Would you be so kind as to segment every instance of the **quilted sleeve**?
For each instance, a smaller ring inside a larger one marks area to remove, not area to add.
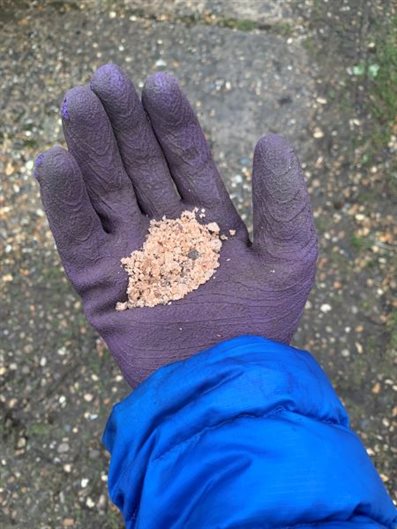
[[[368,529],[396,527],[397,513],[362,443],[350,428],[346,412],[322,369],[309,353],[256,336],[242,336],[219,344],[186,360],[161,367],[124,400],[114,407],[105,430],[103,440],[111,455],[109,474],[110,497],[122,512],[127,529],[280,529],[299,525],[300,529],[319,526],[329,529]]]

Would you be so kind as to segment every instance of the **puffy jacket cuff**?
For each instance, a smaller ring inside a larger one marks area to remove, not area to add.
[[[127,529],[154,529],[277,528],[318,524],[331,528],[358,527],[362,528],[393,527],[397,520],[396,511],[360,440],[350,429],[347,414],[324,372],[309,353],[256,336],[242,336],[219,344],[186,360],[167,365],[154,373],[131,394],[113,408],[102,440],[110,452],[109,489],[112,500],[122,511]]]

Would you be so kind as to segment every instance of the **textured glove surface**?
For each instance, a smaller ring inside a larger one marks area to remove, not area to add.
[[[126,379],[133,387],[161,365],[188,357],[220,341],[243,334],[257,334],[288,344],[295,332],[314,279],[317,254],[317,243],[309,197],[297,157],[285,139],[273,134],[260,139],[255,149],[252,180],[254,233],[253,242],[249,241],[246,228],[233,205],[212,159],[209,148],[195,114],[174,78],[170,74],[159,73],[147,78],[141,101],[132,83],[121,69],[114,65],[104,65],[95,72],[89,86],[76,87],[66,93],[61,110],[67,151],[58,145],[37,157],[35,169],[45,210],[67,275],[82,299],[86,316],[107,343]],[[224,242],[220,257],[220,265],[213,278],[183,299],[167,305],[116,312],[115,303],[125,298],[127,275],[120,266],[120,259],[142,246],[151,217],[177,217],[185,209],[206,208],[206,222],[216,221],[223,231],[236,230],[236,236]]]

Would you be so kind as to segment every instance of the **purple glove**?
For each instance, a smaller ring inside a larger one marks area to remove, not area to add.
[[[274,134],[260,139],[255,149],[253,171],[253,201],[254,241],[250,243],[245,225],[235,210],[212,159],[209,148],[194,112],[173,77],[164,73],[153,74],[146,81],[141,102],[132,83],[120,68],[109,64],[99,68],[88,86],[76,87],[66,93],[61,110],[68,151],[57,145],[37,157],[35,171],[39,182],[43,204],[67,275],[82,299],[87,317],[106,342],[132,388],[162,365],[186,358],[222,340],[244,334],[253,334],[288,343],[296,330],[307,298],[314,281],[317,253],[317,243],[309,197],[297,157],[285,139]],[[138,308],[121,312],[115,310],[116,302],[126,298],[127,275],[120,265],[120,259],[142,246],[151,217],[178,217],[182,211],[195,207],[206,208],[205,222],[216,221],[223,231],[236,230],[236,235],[223,243],[219,266],[214,277],[181,300],[151,308]]]

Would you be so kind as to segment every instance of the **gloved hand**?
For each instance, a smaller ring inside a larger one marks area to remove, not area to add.
[[[245,226],[234,207],[212,159],[209,148],[194,112],[172,76],[161,72],[150,76],[145,83],[141,102],[131,82],[119,67],[108,64],[98,69],[88,86],[78,86],[67,92],[61,110],[68,152],[58,145],[37,157],[35,169],[45,210],[67,275],[82,299],[86,316],[105,341],[132,388],[162,365],[185,358],[220,341],[244,334],[255,334],[288,344],[296,329],[315,276],[317,244],[309,198],[297,157],[285,139],[273,134],[261,138],[255,149],[252,180],[254,236],[251,244]],[[193,207],[206,208],[205,222],[216,221],[223,232],[236,229],[236,235],[224,242],[215,276],[183,299],[151,308],[135,308],[120,313],[115,310],[116,302],[125,299],[128,278],[119,261],[143,244],[151,217],[178,217],[182,211]]]

